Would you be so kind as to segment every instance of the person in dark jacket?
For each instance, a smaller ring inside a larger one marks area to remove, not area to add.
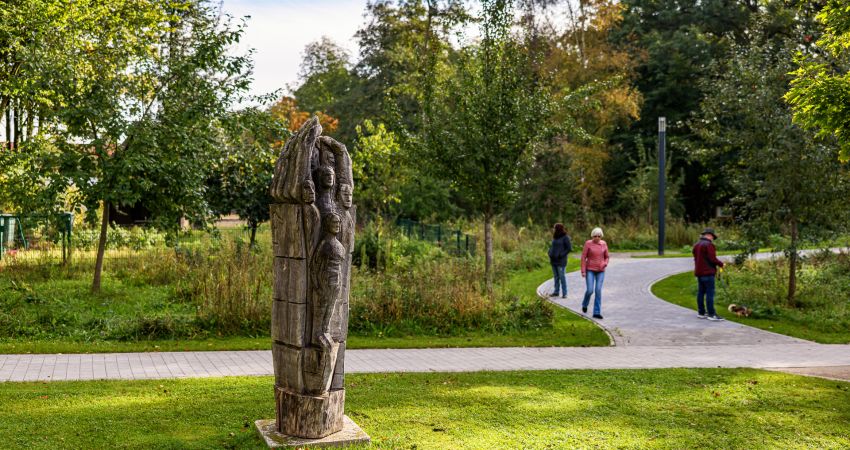
[[[571,240],[565,229],[564,225],[560,223],[555,223],[553,233],[553,239],[548,253],[554,276],[554,290],[549,296],[557,296],[560,288],[563,298],[567,298],[567,285],[566,281],[565,270],[567,263],[568,255],[572,250]]]
[[[697,303],[698,309],[698,317],[702,319],[706,319],[714,321],[719,321],[724,319],[717,315],[714,307],[715,285],[715,279],[718,267],[722,268],[725,264],[717,258],[716,251],[713,241],[717,239],[717,236],[712,228],[706,228],[703,232],[699,240],[694,246],[692,251],[695,266],[694,273],[697,279],[698,285]]]

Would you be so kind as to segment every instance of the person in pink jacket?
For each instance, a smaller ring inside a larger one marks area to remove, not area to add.
[[[595,293],[593,313],[593,318],[599,319],[603,319],[601,312],[602,292],[605,270],[609,262],[609,254],[607,244],[602,238],[603,234],[602,229],[597,227],[592,230],[591,235],[591,240],[587,240],[584,245],[581,257],[581,276],[586,279],[586,290],[582,304],[582,311],[586,314],[591,294]]]

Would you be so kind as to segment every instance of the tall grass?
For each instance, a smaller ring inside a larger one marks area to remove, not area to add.
[[[263,251],[248,248],[241,238],[231,239],[208,239],[176,248],[159,247],[141,250],[127,248],[106,250],[104,276],[107,288],[101,294],[93,294],[88,291],[94,269],[95,251],[76,250],[69,261],[62,265],[60,250],[18,251],[14,256],[7,255],[0,265],[0,285],[9,292],[2,300],[7,311],[14,310],[20,313],[18,317],[7,316],[4,337],[16,337],[38,335],[80,335],[79,330],[86,329],[91,332],[82,335],[121,340],[167,338],[186,338],[214,335],[265,335],[269,331],[272,284],[272,258],[270,249]],[[38,318],[62,304],[69,305],[68,312],[62,313],[65,330],[45,326],[44,320]]]
[[[844,252],[837,254],[828,251],[824,251],[801,257],[798,272],[798,291],[793,305],[787,305],[788,273],[788,262],[786,258],[778,258],[766,261],[747,260],[739,268],[730,284],[730,296],[753,308],[756,317],[768,317],[779,314],[802,314],[819,316],[812,326],[831,328],[841,327],[850,333],[850,253]]]
[[[708,224],[688,223],[681,220],[668,220],[665,227],[665,248],[672,251],[679,250],[686,250],[690,252],[691,246],[698,240],[701,233],[707,226],[713,227],[721,239],[715,242],[719,250],[736,250],[741,248],[740,235],[735,227],[722,224]],[[626,221],[618,219],[613,221],[597,224],[604,230],[604,238],[611,250],[653,250],[658,248],[658,228],[656,224],[630,220]],[[592,227],[576,229],[573,234],[574,242],[582,243],[589,238]]]
[[[270,316],[273,276],[273,262],[270,249],[263,251],[249,248],[240,242],[229,241],[214,251],[201,256],[204,260],[195,265],[193,273],[187,278],[185,285],[186,292],[198,306],[198,319],[205,329],[212,330],[222,334],[247,334],[254,335],[267,333],[270,328]]]
[[[52,248],[19,252],[0,261],[0,290],[11,293],[0,300],[0,308],[7,312],[0,320],[0,337],[71,337],[75,339],[111,339],[120,340],[207,337],[213,335],[265,336],[269,333],[272,295],[273,267],[270,233],[266,227],[259,232],[257,247],[248,248],[246,235],[196,236],[181,240],[177,249],[155,244],[141,250],[133,246],[106,250],[104,272],[105,289],[100,294],[89,293],[95,258],[94,250],[76,249],[67,263],[62,265],[60,249]],[[367,255],[353,268],[350,327],[352,332],[379,335],[420,333],[448,335],[483,329],[495,332],[552,326],[552,308],[531,294],[527,299],[501,294],[491,297],[484,294],[482,257],[452,257],[434,244],[413,240],[386,229],[360,230],[358,253]],[[514,270],[530,270],[546,263],[546,240],[529,230],[506,226],[497,229],[498,273],[503,276]]]
[[[497,333],[526,329],[537,329],[551,326],[553,314],[550,305],[541,301],[531,292],[529,296],[520,298],[501,292],[492,297],[485,294],[482,255],[453,257],[430,243],[407,238],[387,227],[377,228],[373,225],[361,231],[358,237],[359,246],[354,258],[359,262],[352,276],[351,309],[350,327],[352,332],[380,336],[389,336],[409,334],[452,335],[474,330],[485,330]],[[540,239],[539,231],[516,227],[509,224],[501,224],[495,228],[494,238],[497,260],[497,279],[504,278],[513,270],[531,270],[546,263],[546,242]],[[367,256],[356,259],[359,251],[366,255],[382,255],[380,264],[371,264],[374,259]]]
[[[635,220],[623,220],[617,218],[587,226],[574,226],[568,223],[564,224],[572,239],[574,251],[580,251],[584,242],[589,239],[591,230],[597,226],[603,228],[605,240],[612,251],[655,250],[658,244],[658,229],[657,225]],[[494,232],[494,252],[497,258],[500,251],[507,254],[511,254],[514,261],[504,261],[510,265],[516,263],[520,265],[542,252],[545,262],[545,250],[539,248],[547,246],[551,238],[553,224],[535,224],[530,222],[521,226],[510,223],[500,223]],[[701,233],[707,225],[713,227],[721,238],[716,243],[719,250],[738,250],[744,248],[739,231],[736,227],[726,224],[706,224],[690,223],[680,220],[670,220],[666,223],[665,234],[665,247],[670,251],[684,250],[686,246],[688,253],[693,244],[698,240]],[[483,242],[483,225],[474,221],[466,231],[475,235],[479,242]],[[514,251],[535,252],[534,254],[528,253],[521,257]],[[525,245],[531,242],[536,242],[531,246]]]
[[[379,273],[364,273],[358,269],[353,278],[350,325],[352,332],[381,336],[407,334],[451,335],[473,330],[484,330],[496,333],[529,329],[537,329],[551,326],[552,309],[532,294],[527,297],[521,298],[502,293],[493,297],[487,296],[482,288],[483,268],[476,260],[469,258],[442,258],[423,262],[406,270],[392,270]]]
[[[19,252],[0,261],[0,288],[10,293],[0,300],[4,315],[0,319],[0,332],[5,336],[71,336],[82,339],[117,339],[191,338],[221,335],[265,336],[269,333],[273,274],[273,257],[268,226],[260,229],[256,248],[248,248],[246,234],[231,230],[215,235],[194,232],[177,240],[177,247],[166,247],[163,235],[148,231],[116,231],[106,254],[104,279],[108,288],[96,296],[87,291],[94,269],[95,249],[76,248],[67,264],[62,265],[60,249],[46,244],[40,250]],[[502,287],[492,296],[485,295],[482,256],[450,256],[437,245],[405,237],[388,225],[374,224],[358,231],[352,278],[350,332],[379,336],[419,334],[454,335],[477,329],[497,333],[550,327],[552,323],[552,307],[532,294],[517,296]],[[500,224],[494,228],[494,249],[497,286],[516,271],[530,271],[548,265],[547,248],[551,239],[549,226]],[[602,225],[612,249],[651,249],[656,245],[655,228],[625,221]],[[703,227],[673,221],[668,228],[669,245],[690,245]],[[590,230],[570,229],[576,253]],[[466,232],[479,233],[484,228],[473,222],[464,227]],[[733,234],[722,229],[718,232],[725,237]]]

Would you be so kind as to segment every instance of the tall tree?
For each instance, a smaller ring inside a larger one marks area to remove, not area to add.
[[[308,120],[314,115],[318,117],[323,130],[327,130],[329,134],[334,132],[338,127],[339,123],[338,119],[319,110],[313,111],[312,113],[307,110],[302,110],[299,106],[298,100],[288,96],[284,96],[269,107],[269,112],[273,118],[285,124],[289,130],[294,133]]]
[[[546,133],[545,120],[549,115],[548,97],[538,81],[531,64],[533,57],[509,34],[514,11],[509,0],[488,0],[483,2],[480,45],[467,47],[459,58],[457,74],[436,85],[433,102],[427,111],[424,134],[425,150],[436,174],[451,181],[453,185],[469,203],[472,212],[483,215],[484,223],[486,288],[491,292],[493,284],[493,221],[515,197],[519,179],[535,145]]]
[[[354,69],[362,80],[359,88],[360,108],[364,113],[364,117],[376,119],[389,125],[391,131],[402,132],[402,128],[415,133],[420,126],[419,120],[434,81],[450,76],[451,72],[449,59],[454,51],[449,39],[471,19],[463,2],[459,0],[399,0],[395,1],[376,1],[368,4],[366,14],[367,22],[356,34],[360,49],[360,58]]]
[[[419,130],[426,99],[435,80],[443,80],[452,73],[451,55],[456,51],[450,43],[450,38],[469,18],[463,3],[456,0],[393,0],[371,2],[367,5],[364,24],[358,31],[355,37],[360,45],[358,60],[353,62],[341,47],[324,38],[307,46],[302,64],[299,85],[293,92],[299,110],[328,114],[338,120],[338,129],[333,133],[339,140],[352,144],[366,137],[370,142],[378,138],[365,130],[367,120],[386,130],[379,135],[392,138],[399,150],[393,158],[394,170],[393,197],[398,199],[382,206],[381,213],[426,219],[444,219],[452,217],[458,212],[450,187],[446,181],[421,173],[414,177],[399,176],[403,173],[413,173],[423,157],[415,153],[416,145],[410,140]],[[352,157],[357,159],[358,145],[351,145]],[[359,216],[364,217],[368,210],[364,208]],[[374,201],[366,205],[378,206]]]
[[[64,100],[51,85],[63,80],[53,78],[58,75],[67,80],[67,74],[80,66],[71,58],[75,53],[86,50],[86,42],[80,38],[80,34],[94,25],[92,17],[81,13],[81,8],[57,8],[57,2],[52,0],[35,0],[26,2],[0,2],[0,120],[6,124],[1,132],[4,137],[2,144],[5,149],[19,149],[40,130],[47,110]],[[89,2],[83,1],[83,8]],[[66,74],[57,74],[63,70]]]
[[[791,110],[783,100],[790,81],[789,73],[794,69],[792,58],[797,48],[805,44],[805,36],[797,27],[785,28],[775,26],[782,15],[765,13],[758,16],[753,29],[754,36],[750,44],[733,46],[728,64],[714,66],[716,78],[705,85],[707,95],[692,125],[707,145],[694,154],[707,164],[717,164],[733,189],[732,205],[735,216],[754,248],[768,244],[769,236],[778,233],[788,237],[784,249],[789,259],[787,301],[794,305],[797,285],[798,251],[802,241],[816,242],[830,232],[846,228],[850,212],[845,203],[850,190],[850,171],[836,160],[837,148],[832,142],[819,140],[813,134],[793,124]]]
[[[709,76],[712,62],[724,60],[731,43],[748,41],[749,16],[759,9],[760,0],[623,0],[623,19],[612,33],[613,41],[638,61],[634,84],[643,96],[640,119],[622,131],[616,139],[624,150],[613,155],[608,176],[612,183],[627,178],[637,159],[638,148],[634,144],[634,135],[640,136],[645,146],[651,149],[655,144],[658,117],[667,117],[667,135],[673,159],[671,168],[675,173],[684,170],[685,179],[682,194],[688,217],[692,220],[704,220],[711,217],[715,204],[711,201],[706,202],[705,168],[689,160],[681,150],[683,140],[693,140],[694,136],[684,123],[698,107],[706,92],[700,81]]]
[[[233,56],[229,49],[240,39],[242,28],[222,19],[216,8],[201,0],[106,0],[102,1],[49,2],[39,17],[67,29],[58,33],[72,33],[68,40],[75,43],[56,59],[69,65],[47,64],[42,72],[33,72],[35,85],[50,86],[52,127],[42,131],[45,143],[34,157],[44,178],[39,184],[55,192],[73,191],[73,203],[85,207],[89,222],[96,223],[98,211],[102,205],[100,236],[92,290],[99,291],[110,206],[121,208],[141,203],[154,214],[154,221],[165,228],[176,229],[180,217],[203,218],[209,212],[203,194],[210,156],[216,145],[215,119],[225,113],[228,105],[248,86],[249,56]]]
[[[378,0],[367,2],[364,25],[354,34],[360,48],[356,63],[343,48],[326,37],[307,45],[304,51],[298,85],[292,91],[302,110],[313,112],[320,111],[339,119],[339,128],[335,134],[341,140],[352,143],[357,137],[356,128],[366,120],[385,124],[390,132],[402,134],[404,130],[416,131],[424,98],[433,76],[443,77],[449,64],[448,58],[454,51],[449,39],[470,19],[463,1],[457,0]]]
[[[284,123],[275,118],[267,111],[256,108],[248,108],[228,115],[222,122],[219,152],[212,160],[210,174],[207,184],[206,196],[213,213],[222,215],[234,212],[245,221],[250,232],[250,246],[255,244],[257,227],[270,218],[269,206],[272,202],[269,189],[274,172],[274,166],[279,152],[289,134]]]
[[[566,2],[567,20],[561,31],[555,32],[553,27],[534,26],[527,44],[531,51],[544,55],[538,63],[537,73],[550,87],[553,96],[570,98],[552,119],[559,123],[575,123],[584,135],[563,135],[536,156],[531,172],[524,178],[519,200],[512,209],[512,216],[521,220],[528,218],[549,223],[560,221],[578,221],[587,224],[598,220],[609,191],[605,178],[607,164],[618,147],[611,143],[611,136],[639,117],[641,95],[631,84],[636,60],[628,53],[610,43],[611,31],[622,21],[622,5],[610,0],[584,0],[576,4]],[[533,8],[526,6],[525,20],[533,23],[544,22],[545,16],[538,12],[536,18],[531,19]],[[577,127],[568,127],[571,132]]]
[[[353,174],[358,190],[358,206],[363,211],[380,215],[387,212],[392,205],[400,202],[400,187],[409,175],[404,165],[400,164],[400,146],[394,134],[381,123],[375,125],[370,120],[366,120],[363,125],[357,127],[358,138],[355,143],[352,153],[352,164]]]
[[[336,132],[339,127],[339,118],[343,118],[343,122],[352,122],[353,112],[348,110],[350,97],[357,87],[358,79],[350,67],[349,55],[344,49],[324,36],[321,40],[308,44],[304,51],[299,78],[299,86],[293,91],[293,95],[297,102],[299,109],[308,112],[319,115],[320,121],[325,132],[345,140],[352,137],[349,132],[357,124],[345,123],[345,128],[341,131],[345,135],[339,136]],[[323,115],[333,117],[336,121],[331,129],[327,127]]]
[[[830,0],[816,18],[824,25],[824,33],[817,41],[817,45],[825,54],[815,54],[800,50],[796,57],[800,67],[794,73],[795,77],[785,98],[794,106],[795,121],[805,127],[818,130],[821,136],[832,135],[837,139],[841,147],[840,157],[842,161],[850,161],[850,9],[844,1]],[[811,34],[806,38],[811,41]]]

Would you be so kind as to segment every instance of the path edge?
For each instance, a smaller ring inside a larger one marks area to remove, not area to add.
[[[654,298],[669,304],[682,307],[691,311],[695,311],[693,309],[686,307],[677,304],[655,295],[652,291],[652,287],[656,284],[668,278],[690,272],[690,270],[683,271],[665,275],[651,281],[646,287],[649,294]],[[803,339],[798,337],[780,333],[773,331],[760,328],[747,324],[734,321],[730,321],[739,325],[759,330],[763,332],[794,339],[801,341],[791,345],[808,344],[816,344],[825,345],[814,341]]]
[[[593,324],[605,332],[609,339],[609,347],[617,347],[617,342],[611,331],[603,325],[581,314],[579,314],[560,304],[551,300],[549,296],[545,294],[546,289],[543,288],[550,282],[554,282],[554,277],[545,281],[537,287],[536,292],[538,297],[558,308],[564,309],[568,312],[577,316]]]

